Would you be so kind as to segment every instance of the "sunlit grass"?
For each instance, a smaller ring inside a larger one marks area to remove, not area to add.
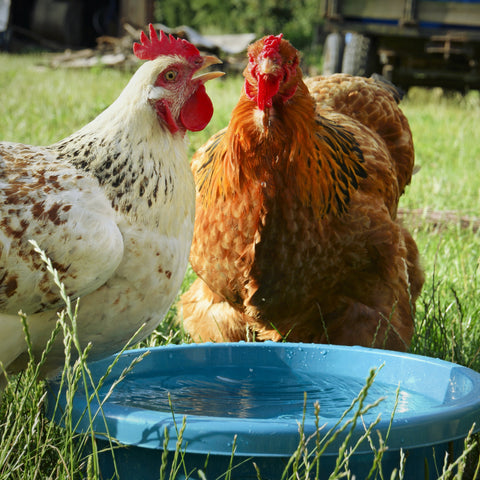
[[[414,177],[406,195],[400,205],[411,208],[429,208],[435,210],[458,210],[464,214],[479,215],[480,195],[480,177],[479,173],[480,157],[480,142],[478,142],[478,126],[480,122],[480,92],[473,91],[463,97],[458,94],[445,95],[439,90],[428,91],[423,89],[412,88],[402,105],[403,109],[409,120],[413,134],[416,154],[416,164],[421,168]]]
[[[1,107],[0,130],[2,140],[42,145],[56,142],[85,125],[109,105],[115,99],[131,77],[130,73],[104,69],[89,70],[77,69],[73,70],[63,69],[53,70],[47,67],[48,63],[47,57],[31,55],[12,55],[0,54],[0,103]]]

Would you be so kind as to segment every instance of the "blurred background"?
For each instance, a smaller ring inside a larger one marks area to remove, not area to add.
[[[198,0],[194,2],[181,0],[0,0],[0,14],[3,20],[4,31],[7,17],[11,31],[17,36],[24,35],[51,45],[55,43],[71,47],[82,47],[94,45],[97,37],[103,35],[122,35],[124,23],[128,23],[137,28],[142,27],[151,22],[159,22],[169,26],[187,25],[202,32],[217,33],[231,33],[252,32],[258,35],[283,30],[291,39],[303,45],[314,40],[316,30],[321,19],[320,11],[322,2],[315,0],[303,0],[292,2],[285,0]]]
[[[113,39],[126,37],[123,55],[127,57],[132,41],[138,38],[138,32],[149,23],[189,40],[203,50],[210,50],[226,59],[226,68],[240,71],[245,58],[244,52],[248,43],[266,34],[283,33],[303,54],[303,66],[308,74],[345,72],[356,75],[379,73],[405,90],[415,85],[464,91],[480,88],[480,0],[315,0],[89,0],[0,0],[0,49],[15,52],[45,49],[58,52],[67,49],[100,49],[100,53],[120,54],[121,45]],[[104,60],[110,66],[126,64],[120,57],[109,57]]]

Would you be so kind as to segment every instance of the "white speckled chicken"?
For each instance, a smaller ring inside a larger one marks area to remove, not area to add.
[[[208,125],[214,109],[203,85],[207,80],[220,76],[221,72],[203,72],[204,68],[220,62],[215,56],[201,56],[196,47],[184,40],[157,34],[150,24],[150,40],[142,31],[141,44],[134,44],[134,51],[139,58],[148,61],[141,65],[116,101],[84,128],[53,145],[40,147],[13,143],[0,143],[0,360],[5,370],[22,368],[26,345],[18,311],[26,312],[34,350],[37,355],[42,351],[55,325],[58,311],[63,305],[58,289],[29,241],[34,239],[52,261],[72,300],[81,297],[78,322],[81,344],[93,343],[91,359],[120,350],[143,323],[142,338],[150,333],[162,320],[181,285],[186,270],[193,232],[195,189],[187,155],[186,130],[198,131]],[[45,375],[63,364],[63,346],[60,340],[49,356]]]

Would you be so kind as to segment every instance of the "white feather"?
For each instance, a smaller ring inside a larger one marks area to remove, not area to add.
[[[169,93],[152,86],[160,72],[179,57],[160,57],[141,66],[117,100],[99,116],[75,134],[50,147],[36,147],[0,142],[0,360],[6,368],[25,352],[26,347],[17,311],[26,311],[35,354],[42,351],[56,322],[57,312],[63,305],[58,290],[28,241],[34,239],[53,261],[72,299],[81,297],[78,322],[79,333],[82,344],[93,343],[92,358],[119,351],[143,323],[142,338],[149,334],[161,321],[179,290],[187,265],[193,232],[195,188],[187,156],[187,138],[181,133],[172,134],[159,123],[150,99]],[[63,361],[63,346],[60,338],[50,355],[47,370],[57,368]]]

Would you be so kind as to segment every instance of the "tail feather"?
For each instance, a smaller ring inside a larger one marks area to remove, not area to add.
[[[405,91],[390,81],[380,74],[375,73],[370,76],[376,83],[383,87],[392,94],[397,104],[403,99],[405,95]]]
[[[395,171],[396,169],[400,195],[406,187],[410,183],[414,164],[414,151],[412,135],[407,119],[397,104],[401,100],[403,92],[382,76],[377,75],[372,78],[356,77],[344,74],[334,74],[336,75],[312,77],[305,81],[309,91],[317,104],[317,113],[322,115],[329,111],[337,112],[363,124],[382,138],[390,153]]]

